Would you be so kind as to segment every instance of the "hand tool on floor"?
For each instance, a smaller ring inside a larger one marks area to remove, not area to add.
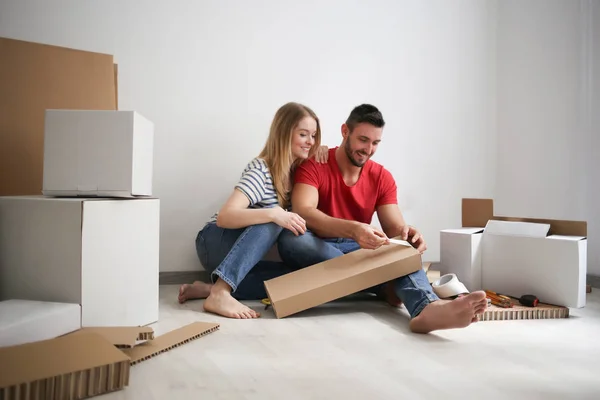
[[[487,290],[485,290],[486,296],[490,299],[492,304],[503,308],[512,308],[513,306],[511,299],[508,297],[503,295],[499,295],[498,293]]]
[[[530,294],[528,295],[524,295],[519,298],[519,301],[522,305],[530,307],[535,307],[539,304],[539,299],[535,296]]]
[[[261,303],[265,305],[265,310],[267,310],[271,304],[270,300],[267,298],[261,300]]]

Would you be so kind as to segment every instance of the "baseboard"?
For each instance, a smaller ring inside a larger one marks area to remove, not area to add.
[[[195,281],[209,282],[210,277],[207,271],[167,271],[159,273],[159,284],[162,285],[176,284],[191,283]]]
[[[210,277],[208,272],[203,270],[204,271],[168,271],[159,273],[159,284],[161,285],[176,284],[191,283],[198,280],[204,282],[210,282]],[[587,284],[600,289],[600,276],[587,274]],[[431,269],[435,270],[435,263],[432,263]]]

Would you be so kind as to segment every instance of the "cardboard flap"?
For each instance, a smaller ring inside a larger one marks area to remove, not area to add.
[[[469,228],[469,227],[476,228],[482,228],[486,226],[488,221],[493,218],[493,199],[478,199],[466,198],[462,200],[462,227]]]
[[[153,340],[154,336],[154,332],[152,328],[148,327],[85,327],[71,334],[73,335],[84,334],[92,332],[100,335],[106,339],[112,344],[120,348],[127,348],[134,347],[137,341]]]
[[[550,228],[550,224],[546,224],[523,222],[489,220],[485,230],[485,234],[509,235],[513,236],[530,237],[545,238],[548,234]]]
[[[583,221],[556,220],[548,219],[521,218],[509,217],[501,217],[495,216],[494,219],[504,221],[524,222],[546,224],[550,225],[549,235],[579,236],[587,237],[587,222]]]
[[[133,365],[188,342],[199,338],[205,335],[213,332],[219,329],[220,325],[218,323],[200,322],[195,322],[161,335],[154,339],[128,349],[121,350],[131,358],[131,365]]]
[[[520,222],[534,223],[539,224],[549,224],[550,228],[548,234],[549,235],[578,236],[587,237],[587,221],[560,220],[501,216],[494,215],[492,199],[486,199],[464,198],[462,201],[462,228],[484,228],[489,220]]]

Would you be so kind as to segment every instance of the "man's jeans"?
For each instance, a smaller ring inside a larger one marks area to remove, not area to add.
[[[293,269],[301,269],[348,253],[361,248],[354,240],[342,238],[321,239],[308,230],[304,235],[296,236],[289,232],[281,232],[278,243],[279,254],[284,262]],[[412,318],[416,317],[430,302],[440,299],[434,293],[424,270],[418,271],[394,280],[393,285],[395,293],[405,306]],[[372,292],[380,291],[380,286],[366,290]]]
[[[267,298],[264,281],[289,273],[291,269],[281,262],[266,261],[262,259],[276,242],[283,229],[276,224],[270,223],[255,225],[239,229],[227,229],[218,227],[215,222],[210,222],[201,229],[196,238],[196,249],[200,262],[211,275],[211,280],[214,284],[219,277],[232,287],[232,296],[239,300],[259,300]]]

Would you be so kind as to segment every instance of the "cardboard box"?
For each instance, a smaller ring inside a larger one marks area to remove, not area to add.
[[[72,49],[0,37],[0,121],[0,191],[0,196],[15,195],[38,195],[42,193],[43,172],[44,114],[46,109],[70,109],[115,110],[117,106],[117,71],[112,55]]]
[[[0,347],[11,346],[45,340],[79,330],[81,326],[81,308],[79,304],[60,303],[13,299],[0,301]]]
[[[159,233],[160,204],[158,199],[105,199],[49,198],[41,196],[0,197],[0,299],[23,299],[81,304],[81,326],[135,326],[149,324],[158,321]]]
[[[482,284],[486,289],[516,297],[526,294],[535,294],[541,302],[554,305],[577,308],[585,307],[586,301],[585,289],[587,270],[587,239],[583,236],[548,235],[550,224],[490,220],[483,233],[482,250]]]
[[[282,318],[372,287],[411,273],[423,268],[420,254],[414,247],[397,244],[390,244],[375,250],[360,249],[342,256],[304,268],[270,280],[265,281],[266,291],[277,318]]]
[[[43,194],[50,196],[68,196],[131,197],[152,196],[154,124],[135,111],[57,110],[47,110],[45,114]]]
[[[555,220],[499,216],[493,214],[493,199],[463,199],[462,206],[463,229],[441,231],[441,239],[452,239],[441,241],[441,273],[454,272],[463,283],[477,284],[471,278],[480,274],[481,278],[481,288],[516,297],[526,294],[535,294],[541,302],[560,306],[580,308],[585,306],[585,284],[587,268],[587,223],[583,221]]]
[[[441,276],[450,273],[455,273],[459,279],[466,287],[471,292],[482,289],[481,268],[481,250],[480,246],[483,232],[483,228],[458,228],[456,229],[445,229],[440,232],[440,262],[439,269]]]

